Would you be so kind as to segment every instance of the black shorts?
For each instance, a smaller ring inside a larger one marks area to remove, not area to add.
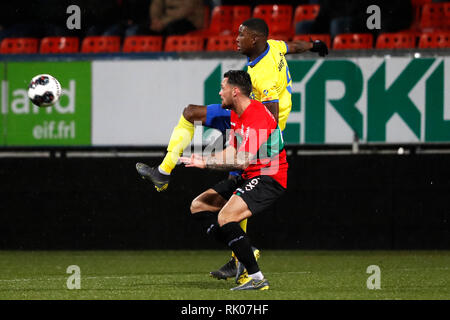
[[[235,176],[230,179],[224,180],[215,185],[215,186],[211,188],[221,195],[224,199],[229,200],[233,194],[240,196],[244,201],[253,215],[257,214],[271,207],[275,202],[279,198],[283,195],[286,189],[270,176],[262,175],[246,180],[241,177],[243,176]]]

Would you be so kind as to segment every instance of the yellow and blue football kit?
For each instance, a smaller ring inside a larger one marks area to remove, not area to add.
[[[252,61],[248,61],[247,65],[248,67],[247,72],[250,74],[253,88],[252,93],[252,98],[263,103],[272,102],[278,102],[279,108],[278,125],[282,131],[285,129],[288,116],[291,110],[292,105],[292,101],[291,97],[292,93],[292,82],[285,56],[288,50],[287,42],[274,40],[267,40],[267,49],[258,57]]]
[[[274,102],[278,102],[279,106],[279,111],[278,124],[282,132],[285,128],[287,119],[292,107],[291,96],[292,91],[291,84],[292,83],[285,55],[288,51],[288,46],[286,42],[275,40],[268,40],[266,50],[258,57],[252,61],[247,61],[247,71],[250,75],[252,82],[252,91],[251,98],[263,103]],[[160,166],[165,172],[170,173],[175,166],[179,157],[185,148],[190,144],[194,131],[194,126],[181,116],[179,124],[175,127],[169,142],[166,156]],[[220,104],[212,104],[207,106],[206,120],[205,126],[217,129],[224,134],[226,130],[231,128],[230,123],[230,111],[222,108]]]

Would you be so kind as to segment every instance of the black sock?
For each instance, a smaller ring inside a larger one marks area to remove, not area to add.
[[[224,241],[232,250],[235,254],[239,261],[244,264],[249,274],[252,274],[260,271],[259,267],[253,253],[251,244],[248,237],[237,222],[231,222],[224,225],[220,228],[220,232]]]
[[[192,214],[193,218],[200,223],[201,223],[202,227],[208,235],[212,236],[220,242],[224,242],[223,241],[220,236],[219,227],[217,220],[217,216],[218,214],[217,212],[207,211],[203,211]]]

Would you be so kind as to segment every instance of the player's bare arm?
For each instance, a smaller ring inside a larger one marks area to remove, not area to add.
[[[312,49],[313,45],[313,43],[309,41],[297,40],[296,41],[286,42],[288,46],[288,54],[293,53],[303,53]]]
[[[316,52],[320,55],[319,56],[323,57],[328,54],[328,48],[324,42],[320,40],[308,41],[298,40],[294,40],[296,41],[287,42],[288,47],[288,51],[287,54],[296,53],[303,53],[307,51]]]
[[[180,157],[180,161],[185,164],[186,167],[195,167],[203,169],[210,169],[223,171],[238,170],[243,170],[249,166],[251,157],[250,153],[241,151],[237,153],[235,148],[229,145],[224,151],[220,152],[208,157],[203,157],[197,154],[192,154],[191,157]]]

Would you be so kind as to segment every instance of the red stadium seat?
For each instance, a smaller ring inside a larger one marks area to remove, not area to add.
[[[450,30],[450,2],[445,2],[444,5],[444,11],[445,19],[444,28],[448,30],[449,28]]]
[[[346,49],[369,49],[373,48],[373,38],[372,34],[364,33],[350,33],[346,34],[340,34],[336,35],[333,41],[333,49],[339,50]]]
[[[228,34],[232,32],[233,14],[233,6],[227,6],[216,6],[213,10],[211,16],[211,22],[209,28],[209,34],[211,35]]]
[[[308,20],[315,20],[318,14],[320,9],[320,5],[300,5],[296,7],[294,15],[294,24],[301,21]]]
[[[440,29],[444,29],[450,26],[449,22],[446,18],[446,14],[444,8],[444,3],[427,3],[423,5],[422,10],[420,22],[420,27],[423,31],[423,29],[434,29],[438,30]]]
[[[416,38],[413,33],[405,32],[400,32],[398,33],[383,33],[378,36],[376,44],[376,49],[408,49],[415,48],[415,42]]]
[[[120,36],[88,36],[83,39],[81,51],[83,53],[112,53],[120,51]]]
[[[433,1],[431,0],[411,0],[412,10],[412,14],[413,20],[409,29],[410,31],[414,31],[418,33],[418,36],[420,33],[419,29],[421,14],[423,5],[427,3],[431,3]]]
[[[39,39],[35,38],[4,38],[0,45],[0,54],[33,54],[38,52]]]
[[[188,52],[193,51],[191,52],[203,51],[204,45],[204,36],[194,36],[184,35],[180,36],[176,35],[166,37],[164,52]]]
[[[130,36],[125,38],[123,47],[122,51],[127,53],[132,52],[158,52],[162,51],[163,37],[161,36]]]
[[[236,49],[236,37],[232,35],[220,35],[216,36],[209,37],[207,43],[206,51],[235,51]]]
[[[239,27],[242,23],[243,22],[251,17],[251,7],[247,5],[235,5],[233,8],[233,17],[231,31],[232,29],[232,34],[237,34],[238,32]]]
[[[288,5],[256,5],[253,11],[253,17],[263,19],[267,24],[269,28],[269,32],[274,39],[278,35],[288,35],[290,38],[293,34],[292,21],[292,6]]]
[[[421,48],[450,48],[450,31],[436,31],[438,32],[428,33],[424,33],[420,36],[419,40],[419,44],[418,47]]]
[[[40,53],[46,54],[53,53],[57,54],[60,53],[79,53],[79,37],[46,37],[41,40],[40,47]]]
[[[324,42],[327,46],[329,49],[331,45],[331,38],[329,34],[315,34],[307,35],[301,34],[303,35],[295,35],[293,38],[293,40],[297,40],[310,41],[310,39],[315,40],[320,40]]]

